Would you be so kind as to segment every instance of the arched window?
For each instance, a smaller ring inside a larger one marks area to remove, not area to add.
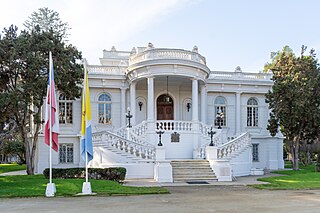
[[[111,97],[107,94],[101,94],[98,99],[98,120],[100,124],[107,124],[111,125],[112,124],[111,111]]]
[[[72,117],[73,112],[72,105],[72,100],[68,99],[68,98],[61,94],[59,97],[59,123],[62,124],[72,124],[73,120],[73,115]]]
[[[258,103],[256,99],[254,98],[249,98],[249,100],[247,102],[247,126],[250,127],[257,127],[258,125]]]
[[[214,103],[215,111],[215,126],[226,126],[226,119],[227,115],[226,106],[226,101],[224,97],[220,96],[219,96],[215,99]]]

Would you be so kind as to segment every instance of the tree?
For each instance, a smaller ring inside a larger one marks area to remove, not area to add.
[[[81,54],[74,46],[65,44],[62,40],[61,36],[51,30],[47,32],[42,30],[36,26],[31,32],[23,31],[18,35],[18,29],[13,26],[3,30],[3,36],[0,40],[0,84],[0,108],[2,112],[5,112],[6,120],[13,119],[17,127],[17,133],[23,142],[25,147],[25,153],[27,169],[27,174],[34,174],[34,160],[40,128],[43,122],[41,119],[41,107],[43,104],[47,86],[49,68],[49,51],[52,51],[55,71],[55,82],[59,92],[70,98],[80,97],[80,87],[82,80],[82,69],[79,63],[81,59]]]
[[[21,164],[25,163],[25,150],[23,142],[19,140],[8,140],[4,141],[1,151],[4,156],[7,157],[11,156],[14,157],[18,157],[18,163]]]
[[[293,160],[293,169],[298,171],[299,148],[302,143],[315,140],[319,138],[320,116],[319,110],[320,102],[320,76],[318,63],[313,50],[311,50],[309,56],[304,55],[306,49],[303,45],[300,57],[295,56],[295,55],[290,48],[286,46],[282,51],[272,55],[272,62],[265,66],[272,71],[274,84],[266,96],[266,102],[269,103],[269,107],[271,110],[268,129],[273,137],[276,134],[279,128],[287,140]]]
[[[46,8],[39,8],[37,12],[33,12],[27,21],[24,22],[24,26],[27,28],[29,32],[33,31],[37,26],[41,31],[48,32],[51,30],[57,35],[61,36],[63,39],[67,39],[68,35],[68,30],[71,29],[68,24],[68,23],[62,21],[59,16],[59,13],[50,9],[45,7]]]

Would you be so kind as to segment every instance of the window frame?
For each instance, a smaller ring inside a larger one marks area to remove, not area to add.
[[[259,144],[255,143],[257,144],[252,144],[252,162],[259,162]]]
[[[59,111],[59,124],[64,125],[72,125],[73,123],[73,100],[67,98],[65,95],[61,94],[60,93],[58,101]],[[61,119],[62,117],[63,115],[63,119]],[[64,110],[61,109],[63,108]],[[60,122],[63,121],[65,122]],[[69,117],[71,118],[68,118]]]
[[[103,93],[98,96],[98,124],[107,125],[112,125],[112,99],[110,94],[106,93]],[[106,100],[99,100],[102,99],[102,96],[106,96],[107,97]],[[100,110],[103,110],[103,114],[101,114]],[[106,112],[108,110],[111,112]]]
[[[259,105],[257,99],[253,97],[252,97],[248,99],[247,104],[247,127],[259,127]]]
[[[216,128],[217,126],[218,128],[219,124],[216,118],[217,113],[219,110],[220,109],[224,116],[223,117],[220,124],[222,128],[227,126],[227,102],[225,97],[221,96],[217,96],[214,101],[214,124]],[[218,103],[218,99],[223,100],[224,103]]]
[[[74,144],[72,143],[60,143],[59,146],[59,164],[73,164],[74,162]],[[71,151],[69,150],[71,147]],[[64,156],[61,155],[65,154],[64,155]],[[72,154],[71,155],[71,156],[68,155]]]

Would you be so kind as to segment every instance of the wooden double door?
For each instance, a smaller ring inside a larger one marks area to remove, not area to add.
[[[160,96],[157,99],[157,120],[173,120],[174,118],[174,103],[172,98],[168,95],[165,94]]]

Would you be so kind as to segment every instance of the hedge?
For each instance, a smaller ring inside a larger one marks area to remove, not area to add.
[[[126,168],[118,167],[114,167],[116,168],[88,168],[88,177],[92,179],[101,180],[110,180],[119,182],[123,182],[125,178],[126,172]],[[58,179],[75,178],[85,178],[85,168],[53,168],[52,171],[52,178]],[[47,168],[43,171],[43,174],[48,180],[49,176],[49,168]]]

